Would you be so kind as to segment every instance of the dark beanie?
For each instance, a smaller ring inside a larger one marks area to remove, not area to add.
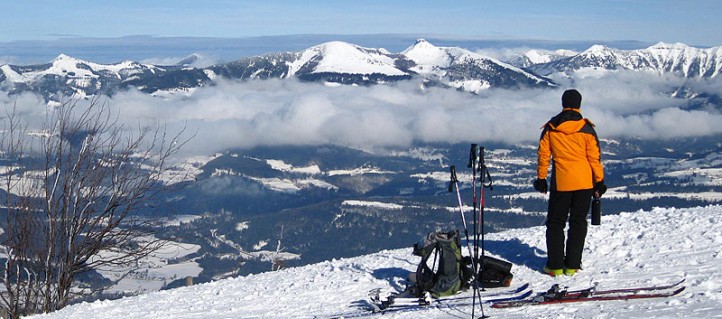
[[[562,96],[562,104],[563,108],[580,108],[582,97],[580,93],[576,90],[575,89],[571,89],[565,91]]]

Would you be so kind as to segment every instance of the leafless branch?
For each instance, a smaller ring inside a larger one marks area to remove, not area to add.
[[[76,275],[98,267],[131,263],[159,249],[165,243],[152,236],[153,226],[150,221],[137,218],[133,213],[144,208],[164,189],[161,176],[168,169],[167,162],[188,140],[182,138],[183,131],[169,136],[163,127],[150,128],[139,126],[135,128],[124,127],[107,104],[95,98],[85,103],[66,101],[48,111],[43,129],[29,133],[15,110],[6,112],[0,138],[0,150],[6,169],[0,172],[2,187],[6,190],[5,211],[6,232],[0,235],[3,244],[8,250],[8,258],[2,270],[2,281],[5,291],[0,294],[0,304],[13,317],[32,313],[53,311],[67,305],[72,299]]]

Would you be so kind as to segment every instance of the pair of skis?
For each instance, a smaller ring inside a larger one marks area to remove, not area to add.
[[[373,312],[382,312],[388,309],[419,306],[425,306],[465,302],[474,297],[471,296],[456,296],[442,297],[434,299],[428,293],[421,297],[403,297],[399,295],[389,294],[385,295],[377,289],[370,291],[369,295]],[[481,302],[489,303],[513,300],[520,300],[531,296],[532,292],[529,288],[529,282],[516,288],[482,295]]]
[[[598,290],[594,287],[578,290],[567,290],[555,285],[549,290],[534,297],[521,300],[510,300],[497,302],[492,304],[492,308],[508,308],[535,305],[543,305],[564,303],[598,301],[621,300],[627,300],[670,297],[677,295],[685,289],[685,286],[681,286],[684,280],[668,285],[600,290]]]
[[[401,313],[436,308],[440,309],[447,308],[453,308],[471,305],[472,296],[467,295],[463,296],[455,296],[443,297],[435,299],[424,297],[417,298],[413,297],[402,297],[395,293],[386,294],[381,289],[374,289],[369,292],[369,299],[364,306],[365,310],[354,311],[331,316],[330,318],[360,318],[367,317],[389,313]],[[530,285],[527,283],[516,288],[482,295],[481,302],[486,303],[505,302],[505,301],[520,300],[532,296],[533,292],[529,289]],[[480,302],[477,298],[474,303],[479,304]]]
[[[618,300],[628,300],[671,297],[679,294],[685,290],[684,279],[671,284],[652,286],[598,290],[594,287],[577,290],[562,289],[558,285],[554,285],[549,291],[533,296],[528,283],[514,289],[483,295],[480,301],[482,303],[491,303],[493,308],[508,308],[539,305],[546,305],[577,302],[584,302]],[[460,296],[444,297],[436,299],[397,297],[392,294],[383,300],[378,297],[379,290],[372,290],[370,293],[369,310],[359,311],[332,316],[331,318],[355,318],[366,317],[388,313],[407,312],[435,308],[440,309],[455,308],[472,305],[469,301],[472,296]]]

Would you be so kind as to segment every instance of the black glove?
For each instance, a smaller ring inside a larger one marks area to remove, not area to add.
[[[597,182],[594,186],[594,190],[593,188],[596,197],[600,197],[606,192],[607,188],[603,180],[599,182]]]
[[[542,193],[546,194],[548,190],[548,187],[546,179],[539,179],[539,178],[535,180],[533,184],[534,189],[541,193]]]

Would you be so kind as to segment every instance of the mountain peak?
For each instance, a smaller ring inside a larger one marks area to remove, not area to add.
[[[84,74],[86,73],[90,73],[90,71],[85,69],[80,70],[78,66],[80,64],[88,64],[88,63],[79,59],[69,56],[65,54],[60,54],[51,62],[53,67],[47,71],[50,73],[61,74],[66,74],[69,72],[75,74],[79,71]]]
[[[403,51],[402,54],[419,64],[449,65],[450,59],[445,49],[435,46],[424,39],[421,38],[416,40],[415,44]]]
[[[614,50],[604,45],[597,44],[590,47],[590,48],[583,52],[583,53],[588,54],[605,54]]]
[[[355,74],[382,74],[394,76],[404,76],[408,74],[394,66],[395,60],[391,57],[389,52],[383,49],[374,49],[361,47],[353,44],[341,41],[332,41],[318,45],[306,50],[301,54],[299,59],[289,64],[291,69],[291,74],[307,67],[311,67],[313,71],[310,73],[332,73]]]
[[[314,46],[305,52],[310,52],[308,51],[319,53],[325,56],[338,56],[351,58],[358,57],[361,55],[386,55],[390,53],[382,49],[376,49],[366,48],[350,43],[342,41],[330,41]]]
[[[66,61],[73,62],[79,62],[82,61],[78,59],[70,56],[63,53],[60,53],[52,62],[54,63]]]
[[[342,41],[330,41],[315,46],[319,48],[332,49],[351,48],[355,48],[356,46],[350,43]]]
[[[658,43],[650,47],[651,48],[689,48],[689,46],[683,43],[678,42],[676,43],[670,43],[662,42],[658,42]]]
[[[405,50],[404,53],[415,49],[440,49],[425,39],[423,38],[418,38],[413,45]]]
[[[194,64],[200,60],[200,56],[198,54],[194,53],[187,56],[179,61],[175,63],[175,65],[182,66],[189,66]]]

